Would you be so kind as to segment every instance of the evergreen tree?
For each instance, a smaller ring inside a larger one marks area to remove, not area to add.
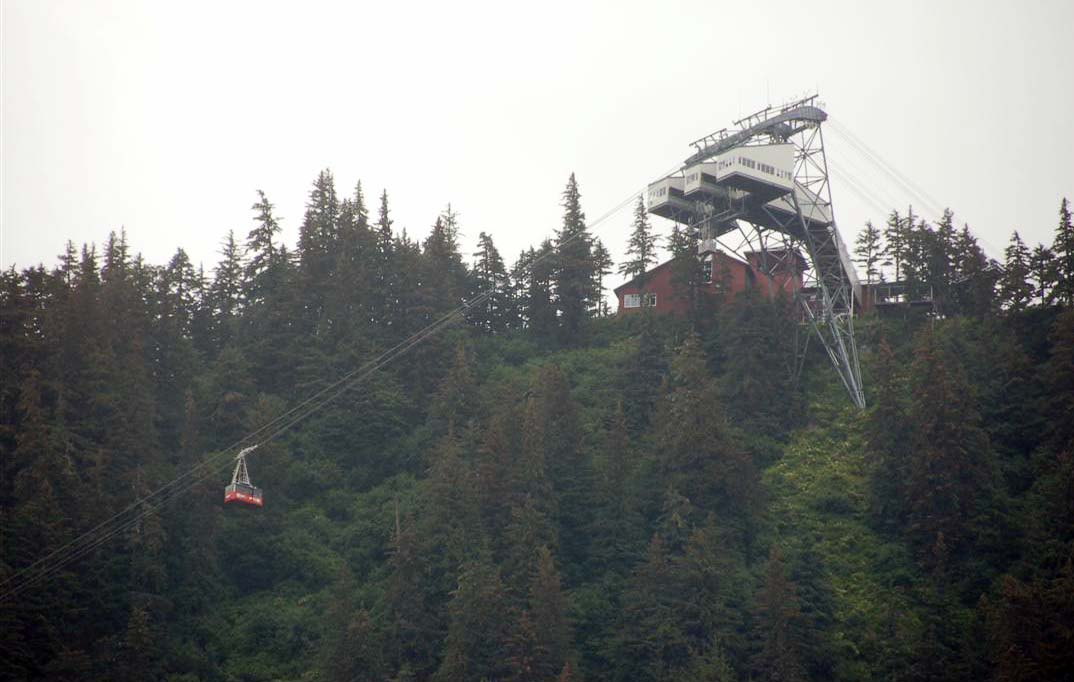
[[[252,365],[252,372],[260,389],[278,393],[292,389],[295,369],[293,358],[302,344],[298,336],[298,325],[295,318],[296,298],[299,294],[291,256],[286,246],[274,241],[281,227],[273,213],[273,205],[259,189],[259,201],[250,208],[256,212],[255,225],[248,235],[246,243],[247,263],[244,274],[243,292],[242,341],[245,352]]]
[[[1051,346],[1048,359],[1043,367],[1044,383],[1047,393],[1047,401],[1045,411],[1048,417],[1048,425],[1046,429],[1047,441],[1054,453],[1068,453],[1074,458],[1074,311],[1066,310],[1056,318],[1049,335]],[[1074,497],[1074,488],[1070,493]]]
[[[421,283],[423,308],[428,311],[419,323],[423,326],[433,320],[435,316],[458,307],[467,297],[469,291],[468,272],[459,252],[455,234],[457,230],[457,217],[448,206],[448,212],[438,217],[423,245],[422,254],[422,272]]]
[[[258,212],[255,220],[257,224],[248,234],[245,247],[245,254],[248,259],[244,273],[244,299],[251,304],[262,302],[275,289],[272,274],[279,261],[279,251],[274,241],[276,236],[280,231],[280,227],[273,213],[273,204],[268,200],[263,191],[258,190],[259,200],[251,206],[251,210]]]
[[[607,316],[609,313],[608,307],[604,293],[605,289],[604,280],[605,276],[611,274],[614,264],[610,253],[599,238],[595,238],[593,242],[593,256],[595,268],[595,284],[597,295],[596,311],[599,316]]]
[[[353,340],[368,334],[371,321],[371,300],[373,293],[376,256],[376,238],[370,225],[368,211],[360,182],[357,182],[353,197],[341,200],[338,221],[338,252],[335,265],[336,274],[328,300],[328,310],[339,338]]]
[[[1056,263],[1053,252],[1042,244],[1038,244],[1031,253],[1029,261],[1029,270],[1034,290],[1034,295],[1037,299],[1038,304],[1043,306],[1047,302],[1051,300],[1056,279]]]
[[[436,665],[438,641],[442,636],[442,615],[428,579],[428,573],[432,568],[427,555],[423,553],[420,540],[410,520],[401,521],[396,501],[396,519],[389,549],[388,562],[389,574],[386,580],[384,601],[387,613],[387,642],[397,670],[416,671],[424,676],[433,671]]]
[[[902,234],[903,241],[902,258],[902,278],[906,285],[907,294],[911,300],[936,299],[930,269],[930,255],[937,250],[935,234],[930,225],[922,219],[916,223],[911,209],[906,218],[907,223]]]
[[[174,429],[181,421],[183,410],[183,398],[196,373],[198,358],[193,334],[195,323],[203,304],[204,283],[193,267],[187,255],[182,249],[178,249],[166,268],[161,272],[157,284],[156,304],[158,320],[153,341],[155,354],[156,396],[160,420],[165,428],[160,429],[163,442],[176,442],[179,434]]]
[[[864,268],[867,284],[871,284],[881,275],[879,267],[882,254],[882,238],[880,230],[874,227],[872,223],[867,221],[864,229],[857,237],[855,250],[856,262]]]
[[[793,310],[786,299],[764,300],[755,288],[741,293],[722,312],[718,333],[722,363],[725,369],[720,379],[723,398],[726,402],[730,416],[739,423],[748,423],[761,433],[775,433],[791,423],[798,408],[796,391],[793,384],[794,370],[794,325]],[[774,386],[780,392],[781,401],[773,401],[771,397]]]
[[[1004,576],[1001,586],[999,603],[994,607],[986,609],[991,669],[996,680],[1058,680],[1065,679],[1074,663],[1074,563],[1069,557],[1052,575],[1039,576],[1027,584],[1009,575]]]
[[[128,622],[122,657],[119,669],[121,679],[133,682],[159,678],[159,653],[156,645],[157,637],[151,627],[149,612],[143,605],[132,608]]]
[[[832,634],[832,628],[836,621],[835,613],[837,598],[832,588],[830,572],[819,552],[807,541],[802,546],[790,568],[789,578],[795,584],[800,610],[799,624],[803,645],[803,662],[809,679],[824,680],[835,677],[834,667],[837,657]]]
[[[1052,249],[1055,260],[1055,297],[1063,305],[1069,307],[1074,306],[1074,225],[1072,225],[1071,213],[1067,199],[1063,197],[1059,211],[1059,221]]]
[[[398,314],[397,308],[399,300],[399,275],[395,244],[387,192],[383,190],[380,198],[377,222],[375,226],[377,250],[377,258],[375,264],[372,309],[372,319],[381,329],[381,335],[386,334],[389,339],[394,336],[391,329],[392,325],[397,325],[401,321],[396,319]]]
[[[473,274],[475,293],[485,298],[470,309],[467,317],[473,324],[486,333],[491,334],[502,333],[512,326],[511,319],[509,281],[503,260],[495,246],[491,237],[482,231],[479,236],[478,251],[472,255],[475,259]]]
[[[554,293],[555,279],[559,270],[557,263],[558,255],[551,241],[546,239],[536,251],[532,249],[526,254],[524,267],[529,269],[526,278],[526,289],[523,301],[524,309],[523,317],[532,336],[539,340],[546,341],[555,338],[557,327],[557,313]]]
[[[334,585],[326,616],[329,628],[323,667],[327,679],[331,682],[371,682],[383,680],[382,643],[374,627],[370,613],[354,604],[353,593],[354,589],[353,580],[348,569],[344,567]]]
[[[761,648],[754,660],[754,667],[761,679],[785,681],[807,680],[804,659],[800,605],[795,583],[789,579],[780,550],[774,545],[770,552],[766,568],[764,583],[757,602],[757,625],[761,642]]]
[[[448,607],[450,621],[441,664],[433,679],[439,682],[454,682],[458,680],[504,679],[508,673],[506,652],[510,635],[512,614],[498,568],[485,558],[479,558],[464,565]]]
[[[572,565],[578,565],[584,559],[589,539],[586,530],[591,514],[590,499],[593,489],[593,472],[590,454],[583,448],[577,404],[572,399],[566,375],[556,364],[542,367],[531,389],[523,438],[528,447],[534,448],[535,462],[543,463],[554,494],[554,508],[550,511],[558,527],[562,529],[561,539],[562,557]],[[540,480],[537,473],[520,472],[522,479]],[[533,490],[536,500],[542,502],[539,490]]]
[[[677,297],[687,301],[688,319],[696,326],[700,324],[703,304],[701,288],[704,282],[701,262],[698,258],[698,234],[692,230],[683,230],[675,223],[668,241],[668,247],[671,253],[672,263],[671,283]]]
[[[726,416],[716,385],[706,367],[698,335],[690,334],[672,362],[667,391],[657,407],[656,424],[655,454],[666,483],[684,495],[695,504],[706,502],[717,506],[723,511],[748,514],[757,485],[756,473],[749,458],[740,448]]]
[[[338,222],[340,206],[331,172],[326,169],[320,172],[309,194],[303,221],[300,227],[298,243],[299,275],[304,294],[300,314],[306,329],[320,333],[325,330],[317,327],[321,324],[327,297],[331,289],[335,271],[336,255],[338,251]]]
[[[233,231],[229,231],[222,246],[221,259],[214,271],[214,278],[209,293],[209,302],[213,319],[214,341],[213,346],[219,347],[232,341],[236,335],[236,327],[242,304],[243,270],[242,256]]]
[[[632,278],[643,275],[656,260],[656,251],[658,236],[654,234],[648,219],[643,197],[639,195],[635,207],[633,229],[627,245],[626,253],[627,259],[619,266],[619,274]]]
[[[580,204],[580,195],[575,177],[572,172],[562,196],[564,213],[562,227],[556,234],[554,284],[556,308],[559,319],[560,339],[564,344],[573,345],[581,343],[584,322],[589,318],[598,302],[599,294],[596,287],[598,266],[593,254],[593,242],[585,224],[585,217]]]
[[[1014,311],[1023,310],[1030,302],[1034,293],[1033,286],[1030,280],[1030,252],[1016,231],[1012,235],[1010,243],[1005,250],[1005,262],[1003,274],[1000,280],[1000,296],[1007,308]]]
[[[660,322],[655,315],[647,314],[643,317],[642,328],[637,338],[637,348],[629,359],[624,378],[623,399],[623,408],[631,435],[639,435],[645,432],[649,424],[667,368],[666,353],[663,341],[659,333]]]
[[[438,433],[461,433],[467,428],[471,419],[477,415],[478,390],[472,372],[470,356],[467,347],[460,343],[455,347],[454,362],[441,383],[435,401],[430,408],[430,421]]]
[[[911,428],[904,403],[905,388],[895,355],[883,338],[878,347],[873,375],[873,389],[870,397],[865,430],[869,451],[868,457],[870,488],[870,505],[875,516],[881,523],[893,528],[900,526],[906,510],[906,485],[908,476],[909,458],[906,445],[911,432]]]
[[[559,575],[552,555],[547,547],[541,547],[535,556],[536,566],[529,592],[529,602],[527,615],[532,625],[534,645],[532,658],[534,671],[538,679],[551,680],[570,662],[572,637],[566,597],[561,588]]]
[[[927,265],[929,274],[926,280],[929,286],[938,310],[942,313],[946,311],[951,295],[951,288],[955,275],[958,240],[958,234],[954,224],[954,214],[949,208],[944,210],[940,220],[931,234],[928,242]]]
[[[951,312],[977,317],[984,317],[992,311],[994,303],[994,291],[998,277],[987,257],[970,231],[968,225],[964,225],[956,241],[954,261],[956,265],[952,286],[953,308]]]
[[[593,540],[590,555],[592,561],[624,577],[629,573],[629,567],[639,558],[645,542],[644,521],[641,512],[642,496],[636,487],[639,470],[639,453],[631,441],[631,435],[622,403],[618,403],[617,408],[605,429],[603,446],[595,467],[598,479],[596,501],[599,507],[594,516],[592,531]]]
[[[908,234],[912,216],[905,218],[901,217],[897,211],[893,210],[887,221],[883,236],[886,246],[884,254],[894,265],[894,282],[902,281],[902,265],[905,261],[908,245]]]
[[[667,679],[671,671],[687,665],[690,658],[689,640],[679,626],[679,610],[681,603],[681,593],[674,579],[672,562],[662,538],[655,533],[649,544],[645,559],[637,567],[624,594],[622,613],[615,645],[615,660],[619,679],[648,680],[656,681]]]
[[[744,645],[741,635],[744,628],[742,605],[747,602],[747,577],[737,549],[741,540],[728,529],[718,526],[714,515],[710,514],[704,522],[691,530],[681,555],[674,560],[675,581],[680,592],[693,597],[682,603],[678,611],[678,626],[687,638],[695,659],[700,651],[711,657],[714,640],[718,643],[717,648],[726,652],[743,649]]]
[[[942,570],[951,557],[974,545],[981,519],[980,512],[990,506],[994,495],[993,455],[988,437],[982,428],[980,414],[974,402],[974,394],[960,362],[938,343],[933,333],[925,329],[919,340],[911,373],[911,392],[910,417],[914,430],[910,444],[912,448],[908,472],[909,529],[911,538],[929,566]]]

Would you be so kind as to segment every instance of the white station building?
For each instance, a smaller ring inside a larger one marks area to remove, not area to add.
[[[749,207],[743,218],[761,227],[788,232],[799,237],[801,226],[797,219],[796,202],[808,227],[825,226],[833,222],[830,208],[808,189],[794,182],[795,147],[791,144],[767,144],[736,147],[707,161],[685,168],[681,173],[661,179],[648,186],[648,212],[682,223],[689,223],[698,202],[720,199]],[[859,286],[845,246],[839,238],[836,247],[856,293]]]

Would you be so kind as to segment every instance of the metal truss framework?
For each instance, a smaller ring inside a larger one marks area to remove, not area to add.
[[[821,125],[828,115],[818,106],[815,95],[775,109],[767,108],[734,123],[737,131],[721,130],[692,143],[697,152],[685,161],[684,169],[740,146],[791,143],[794,147],[794,191],[787,194],[794,212],[774,210],[771,204],[742,191],[730,190],[725,194],[694,202],[691,210],[671,218],[697,230],[701,250],[717,248],[743,258],[748,251],[759,255],[760,269],[768,275],[791,266],[802,249],[813,267],[804,273],[804,288],[795,295],[804,320],[820,340],[855,406],[865,408],[865,403],[854,333],[854,302],[860,287],[835,224]],[[796,373],[800,372],[808,341],[808,334],[798,344]]]

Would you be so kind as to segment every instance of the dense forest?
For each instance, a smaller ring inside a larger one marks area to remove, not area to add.
[[[461,217],[448,207],[419,242],[393,225],[387,192],[371,212],[360,185],[343,198],[326,170],[313,183],[295,247],[283,245],[272,202],[259,192],[247,236],[227,235],[218,264],[206,273],[180,249],[165,266],[147,263],[113,232],[101,248],[68,244],[54,267],[10,268],[0,275],[0,678],[17,680],[402,681],[1056,680],[1074,671],[1074,227],[1063,199],[1052,244],[1029,248],[1015,232],[1000,264],[992,261],[949,211],[934,221],[892,211],[883,230],[867,224],[856,243],[863,281],[899,281],[928,306],[897,306],[856,319],[868,410],[854,408],[817,343],[797,372],[795,306],[748,292],[719,302],[697,296],[687,316],[611,315],[603,301],[613,273],[637,277],[656,261],[657,237],[638,203],[625,261],[618,268],[589,229],[573,175],[562,194],[563,220],[553,237],[519,254],[510,267],[484,232],[472,255],[463,253]],[[467,302],[462,317],[261,446],[249,457],[250,476],[266,495],[263,509],[222,504],[235,443]],[[36,561],[133,508],[135,521],[47,575]],[[665,238],[686,296],[700,283],[694,237],[678,228]],[[153,502],[179,479],[191,484],[158,508]],[[182,478],[222,454],[208,476]]]

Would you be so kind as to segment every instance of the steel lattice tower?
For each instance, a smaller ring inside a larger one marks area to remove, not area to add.
[[[827,117],[815,95],[777,108],[770,107],[735,122],[733,129],[723,129],[691,143],[696,152],[686,159],[680,171],[649,186],[649,211],[696,229],[701,251],[720,249],[741,256],[750,253],[768,275],[788,266],[804,252],[810,266],[803,274],[805,287],[795,294],[805,319],[820,340],[855,405],[863,409],[865,405],[853,326],[855,300],[860,300],[860,288],[853,265],[835,224],[822,128]],[[806,350],[803,344],[799,350],[798,370]]]

